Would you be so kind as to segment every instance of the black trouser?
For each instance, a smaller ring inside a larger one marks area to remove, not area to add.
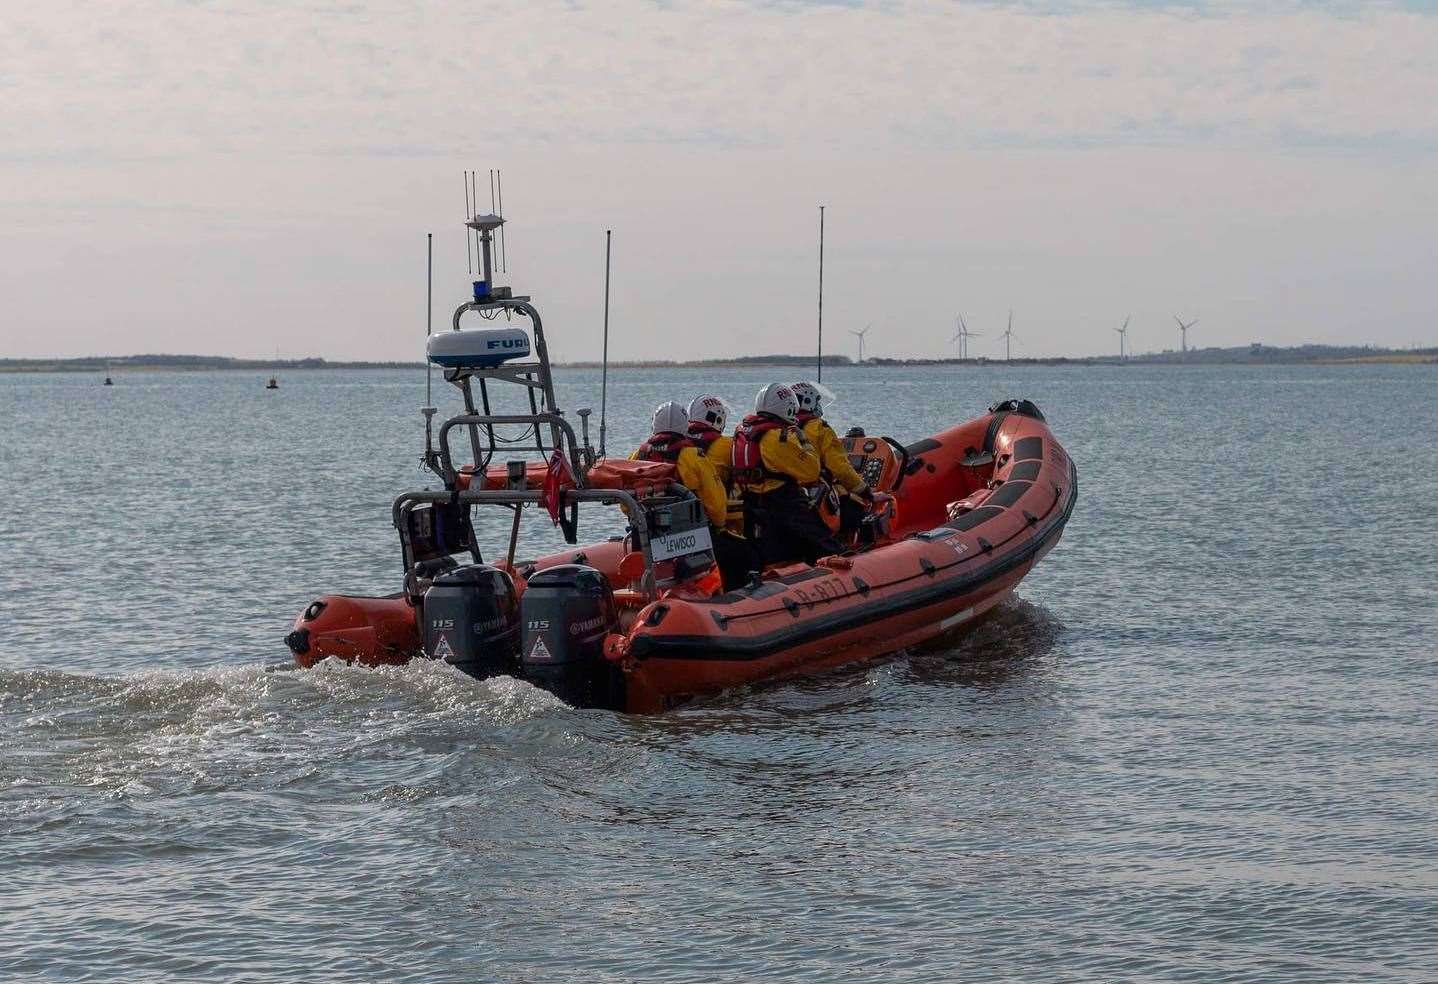
[[[819,557],[841,553],[844,549],[813,508],[807,497],[797,485],[787,484],[766,494],[744,493],[746,535],[757,544],[764,563],[771,564],[792,562],[798,560],[812,565]]]
[[[726,591],[741,587],[748,582],[750,572],[759,570],[763,565],[752,542],[729,531],[711,526],[711,534],[716,562]]]

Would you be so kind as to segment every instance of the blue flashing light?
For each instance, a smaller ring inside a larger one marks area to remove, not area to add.
[[[477,280],[473,282],[473,295],[475,303],[481,303],[489,299],[491,293],[491,289],[489,283],[483,280]]]

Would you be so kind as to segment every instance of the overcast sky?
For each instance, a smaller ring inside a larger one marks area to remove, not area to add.
[[[1000,354],[1002,322],[1012,307],[1018,354],[1092,354],[1116,349],[1114,329],[1130,314],[1134,350],[1177,347],[1173,314],[1199,319],[1194,344],[1342,342],[1437,345],[1434,243],[1438,217],[1438,11],[1433,4],[938,2],[520,3],[48,2],[8,5],[0,20],[0,357],[159,352],[417,359],[423,342],[425,232],[435,232],[437,326],[466,293],[461,169],[503,169],[510,282],[536,297],[557,359],[598,356],[605,228],[614,229],[613,355],[667,358],[813,350],[819,203],[827,204],[825,324],[831,347],[854,354],[849,329],[871,324],[870,355],[946,354],[958,310],[978,332],[974,354]]]

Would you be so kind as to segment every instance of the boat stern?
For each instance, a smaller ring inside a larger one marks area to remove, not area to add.
[[[357,662],[366,666],[403,664],[421,653],[416,612],[404,594],[385,597],[363,597],[326,595],[310,603],[297,618],[285,641],[299,667],[310,668],[326,658],[336,658],[348,663]]]

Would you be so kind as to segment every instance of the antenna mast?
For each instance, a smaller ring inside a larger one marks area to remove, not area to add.
[[[426,357],[426,402],[421,411],[425,419],[425,465],[432,465],[434,458],[432,434],[432,421],[436,410],[432,397],[432,361]],[[428,340],[432,333],[433,233],[427,233],[427,287],[426,310],[426,335]],[[468,247],[469,238],[466,230],[466,242]]]
[[[502,272],[507,272],[507,234],[503,225],[498,229],[499,237],[500,266]],[[500,170],[496,169],[494,173],[498,191],[497,206],[497,214],[502,220],[504,213],[502,195],[502,176]]]
[[[822,325],[823,291],[824,239],[824,220],[825,206],[821,205],[819,209],[820,213],[818,300],[818,322],[816,368],[816,381],[822,382]]]
[[[467,169],[463,174],[464,181],[465,207],[465,222],[468,223],[473,217],[470,199],[470,188],[469,173]],[[473,260],[468,227],[465,233],[466,239],[467,271],[471,276],[473,273]]]
[[[478,214],[478,204],[476,180],[477,176],[477,169],[470,171],[471,220]],[[478,257],[480,248],[480,235],[479,230],[475,230],[475,247],[476,257]]]
[[[432,233],[427,233],[427,292],[426,315],[426,335],[428,339],[432,334],[432,273],[433,269],[432,254]],[[432,406],[432,363],[426,358],[426,407]]]
[[[605,457],[606,443],[607,383],[607,359],[609,323],[610,273],[611,239],[612,230],[606,230],[605,271],[602,365],[601,390],[601,416],[599,432],[599,452],[601,458]]]

